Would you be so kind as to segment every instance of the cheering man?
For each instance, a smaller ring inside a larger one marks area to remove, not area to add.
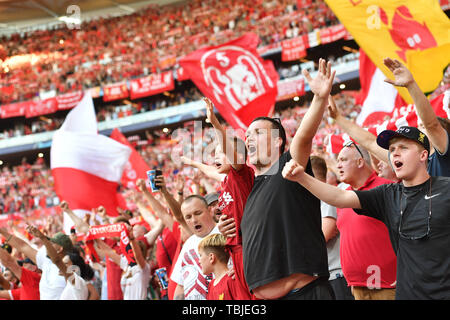
[[[397,177],[401,179],[400,183],[382,185],[368,191],[356,191],[342,190],[322,182],[305,173],[303,167],[294,161],[290,161],[283,169],[283,176],[287,179],[299,183],[323,201],[340,208],[354,208],[357,213],[369,216],[383,221],[387,226],[394,250],[397,254],[397,282],[396,299],[450,299],[450,226],[449,222],[450,208],[450,177],[430,177],[427,171],[427,165],[430,143],[426,135],[416,128],[404,126],[395,131],[386,130],[380,133],[377,138],[378,145],[388,150],[390,163],[393,167]]]

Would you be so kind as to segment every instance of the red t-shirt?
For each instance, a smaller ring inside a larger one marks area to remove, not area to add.
[[[162,235],[157,238],[156,245],[156,254],[155,254],[157,262],[159,268],[165,267],[168,273],[170,271],[173,260],[174,255],[177,248],[177,240],[174,236],[172,231],[168,228],[164,228]],[[174,228],[176,227],[178,234],[179,232],[178,227],[174,223]],[[162,242],[161,240],[162,237]]]
[[[209,282],[208,289],[207,300],[237,300],[237,296],[236,287],[239,283],[234,280],[226,273],[215,286],[214,279]]]
[[[177,246],[172,260],[172,264],[170,270],[167,270],[168,278],[168,300],[173,300],[174,294],[174,292],[177,286],[177,283],[172,280],[170,278],[173,268],[175,265],[182,248],[181,235],[180,226],[178,222],[174,222],[172,232],[173,236],[177,243]]]
[[[20,300],[40,300],[40,296],[39,285],[41,278],[41,273],[34,272],[22,267],[22,273],[20,281],[21,281],[20,294]]]
[[[108,257],[106,257],[107,285],[107,292],[108,300],[123,300],[123,294],[120,283],[122,274],[122,269]],[[116,251],[116,253],[121,254],[120,248],[114,240],[106,238],[104,242]]]
[[[396,281],[396,256],[392,247],[386,225],[382,222],[376,219],[367,216],[359,215],[350,208],[337,208],[337,224],[340,234],[340,250],[341,266],[345,277],[349,286],[363,286],[361,287],[375,286],[379,274],[379,287],[384,288],[395,288],[390,285]],[[393,183],[392,181],[378,177],[374,171],[362,187],[357,190],[369,190],[380,185]],[[351,186],[346,190],[352,190]]]
[[[219,208],[228,218],[232,217],[234,218],[237,232],[236,236],[232,238],[227,238],[227,246],[236,245],[242,245],[242,240],[240,232],[240,226],[246,201],[252,189],[254,181],[254,170],[245,164],[241,170],[237,171],[232,168],[221,184],[221,193],[219,197]]]

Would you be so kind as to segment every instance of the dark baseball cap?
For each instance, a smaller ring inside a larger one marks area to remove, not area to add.
[[[215,192],[214,193],[210,193],[208,194],[204,197],[206,201],[208,206],[212,204],[213,202],[218,201],[219,197],[219,194]]]
[[[63,248],[65,252],[68,252],[73,250],[73,245],[71,240],[70,237],[65,234],[61,232],[57,232],[51,239],[50,237],[50,241],[59,245]]]
[[[389,143],[392,138],[397,137],[403,137],[414,141],[418,143],[424,147],[430,153],[430,144],[428,139],[425,134],[415,127],[407,126],[401,126],[397,131],[389,130],[385,130],[380,133],[377,137],[377,144],[381,147],[388,150],[389,148]]]

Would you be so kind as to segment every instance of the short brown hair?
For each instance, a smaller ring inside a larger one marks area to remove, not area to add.
[[[327,169],[326,161],[321,157],[312,155],[314,156],[310,156],[310,159],[313,172],[314,176],[317,178],[325,180],[326,179]]]
[[[216,256],[219,261],[223,263],[227,263],[229,259],[229,253],[225,249],[226,242],[226,238],[221,234],[212,234],[202,239],[197,248],[206,252],[204,253],[212,253]]]

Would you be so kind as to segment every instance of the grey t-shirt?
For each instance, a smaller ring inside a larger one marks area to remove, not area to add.
[[[328,266],[330,274],[329,280],[333,280],[336,279],[337,274],[343,275],[340,260],[340,233],[337,236],[330,240],[326,243],[328,259]],[[321,200],[321,212],[322,218],[330,217],[336,220],[337,218],[337,211],[335,207],[331,206]]]

